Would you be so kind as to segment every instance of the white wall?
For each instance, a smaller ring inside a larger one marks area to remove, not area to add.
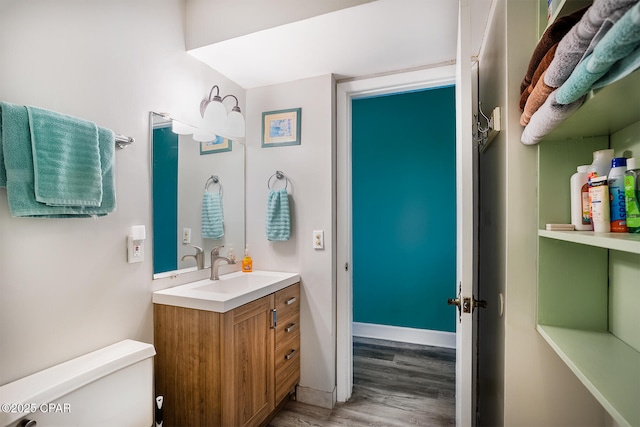
[[[537,41],[536,24],[537,4],[533,2],[515,2],[497,0],[490,34],[480,56],[480,99],[489,111],[496,105],[502,106],[502,122],[505,129],[481,158],[482,207],[481,226],[481,297],[497,304],[497,293],[504,292],[506,298],[504,318],[488,315],[488,331],[481,333],[481,347],[486,344],[482,338],[497,334],[481,352],[480,359],[491,366],[489,374],[481,373],[487,387],[484,392],[489,393],[487,411],[481,408],[481,418],[485,413],[484,425],[529,426],[555,426],[570,425],[591,426],[604,425],[604,411],[594,398],[539,335],[536,331],[537,235],[537,148],[520,144],[522,128],[519,124],[519,86]],[[503,384],[490,382],[503,379]]]
[[[331,395],[335,387],[335,268],[334,263],[335,191],[333,163],[334,129],[334,102],[335,84],[332,76],[327,75],[283,84],[252,89],[247,92],[247,135],[246,139],[247,159],[247,238],[252,256],[254,269],[264,269],[299,272],[302,279],[301,312],[301,386],[319,392],[313,399],[315,404],[323,404],[315,397]],[[267,181],[277,170],[282,171],[289,179],[289,187],[292,227],[291,240],[284,242],[268,242],[265,233],[265,216],[268,191]],[[298,107],[302,108],[301,145],[280,147],[261,148],[261,128],[262,112]],[[312,249],[312,230],[325,230],[325,250]]]
[[[235,93],[244,111],[244,93],[234,84],[191,57],[184,50],[184,0],[150,0],[101,2],[73,0],[10,2],[0,16],[0,100],[14,103],[35,105],[80,117],[136,138],[136,144],[116,153],[117,212],[99,219],[35,219],[10,217],[5,190],[0,188],[0,385],[34,372],[126,338],[152,342],[152,304],[151,219],[149,153],[149,111],[169,112],[191,123],[197,123],[200,101],[214,84],[220,85],[223,93]],[[131,225],[145,224],[148,230],[147,255],[143,264],[127,264],[125,240]]]
[[[289,0],[243,0],[240,7],[238,1],[222,0],[187,0],[187,21],[191,24],[187,27],[186,40],[186,49],[193,49],[263,30],[294,22],[368,2],[373,0],[333,0],[311,1]]]

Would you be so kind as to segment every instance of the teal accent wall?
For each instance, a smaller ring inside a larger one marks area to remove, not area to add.
[[[153,252],[154,274],[164,272],[176,270],[178,259],[177,229],[178,183],[178,135],[173,133],[170,127],[153,129],[153,164],[152,168],[153,184],[152,195],[162,195],[162,197],[153,197]]]
[[[352,200],[353,222],[353,321],[358,322],[451,332],[455,332],[455,312],[447,303],[447,299],[456,295],[456,172],[455,131],[455,87],[448,86],[425,90],[352,100]]]

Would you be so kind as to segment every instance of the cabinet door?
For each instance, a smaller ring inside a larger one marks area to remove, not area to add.
[[[222,425],[227,426],[254,426],[260,424],[274,408],[274,341],[273,318],[274,296],[270,295],[244,305],[224,314],[221,329],[223,336],[223,343],[221,349],[222,379]]]

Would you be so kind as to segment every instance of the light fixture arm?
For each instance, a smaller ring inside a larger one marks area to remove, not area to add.
[[[222,101],[228,97],[232,97],[235,99],[235,103],[236,103],[234,107],[232,107],[232,111],[236,111],[240,112],[239,103],[237,97],[231,94],[228,94],[222,98]]]
[[[208,105],[213,101],[222,102],[223,99],[222,99],[219,94],[220,88],[216,85],[214,85],[211,90],[208,98],[202,100],[200,105],[200,109],[201,117],[204,117],[204,114]],[[216,90],[216,94],[214,97],[213,94],[214,88]]]

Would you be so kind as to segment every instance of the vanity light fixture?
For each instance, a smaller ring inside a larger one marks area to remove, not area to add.
[[[202,100],[200,106],[200,112],[208,128],[217,134],[233,139],[240,138],[245,136],[245,121],[238,104],[238,98],[231,94],[221,97],[219,93],[219,87],[215,84],[211,90],[208,98]],[[229,97],[235,98],[235,106],[233,106],[231,112],[227,115],[227,110],[222,101]],[[216,90],[216,96],[213,95],[214,89]]]

